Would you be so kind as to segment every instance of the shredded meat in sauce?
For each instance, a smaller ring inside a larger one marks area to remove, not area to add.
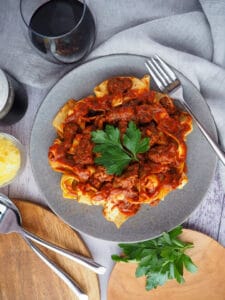
[[[79,102],[64,122],[63,138],[60,143],[54,143],[49,150],[49,160],[56,161],[70,165],[74,173],[79,177],[80,182],[80,188],[86,189],[85,184],[98,191],[92,196],[95,201],[112,201],[122,193],[124,198],[114,203],[123,214],[133,215],[139,210],[141,202],[145,202],[151,205],[157,205],[160,199],[158,197],[160,190],[165,186],[171,186],[173,189],[180,185],[182,177],[179,166],[185,164],[186,154],[186,147],[183,148],[184,152],[181,157],[178,152],[179,140],[183,145],[186,132],[191,129],[190,126],[179,121],[183,113],[174,105],[173,100],[166,96],[157,101],[155,97],[156,92],[150,91],[137,95],[131,90],[132,82],[129,78],[115,78],[108,80],[108,87],[109,94],[100,98],[94,97],[90,97],[83,101]],[[121,176],[108,175],[104,167],[94,165],[94,159],[96,155],[93,151],[94,144],[91,140],[91,131],[104,128],[106,124],[111,124],[119,127],[122,135],[124,133],[130,120],[133,120],[141,131],[144,138],[146,136],[150,138],[150,148],[147,153],[139,154],[139,163],[133,163],[127,167]],[[111,106],[114,94],[123,94],[124,99],[130,99],[115,107]],[[90,167],[94,168],[94,172],[90,171]]]

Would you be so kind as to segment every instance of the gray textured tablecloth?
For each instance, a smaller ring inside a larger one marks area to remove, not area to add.
[[[156,53],[176,68],[192,81],[200,91],[209,105],[217,126],[221,145],[225,148],[225,69],[225,0],[219,0],[127,0],[89,0],[89,5],[95,15],[97,27],[97,37],[94,49],[87,59],[113,53],[129,53],[149,56]],[[54,84],[60,77],[75,65],[56,65],[41,58],[28,44],[22,29],[22,23],[19,10],[19,0],[0,0],[0,67],[6,70],[23,83],[43,90]],[[225,184],[225,168],[220,163],[222,179]]]

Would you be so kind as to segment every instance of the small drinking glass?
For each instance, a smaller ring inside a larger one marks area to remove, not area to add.
[[[95,23],[94,18],[85,0],[20,0],[20,11],[27,35],[32,45],[43,57],[52,62],[59,63],[73,63],[78,62],[88,54],[94,45],[95,37]]]
[[[14,181],[21,173],[24,169],[26,162],[26,155],[25,148],[18,139],[11,135],[6,133],[0,132],[0,188],[1,188],[8,185]]]

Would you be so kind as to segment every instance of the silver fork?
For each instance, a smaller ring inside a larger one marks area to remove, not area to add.
[[[225,166],[225,153],[221,150],[219,146],[213,139],[201,123],[197,118],[188,104],[185,100],[183,96],[183,88],[180,81],[174,72],[159,56],[156,55],[150,58],[151,59],[146,60],[145,65],[161,92],[169,94],[173,98],[179,100],[185,108],[195,121],[204,136],[218,156],[221,161]]]

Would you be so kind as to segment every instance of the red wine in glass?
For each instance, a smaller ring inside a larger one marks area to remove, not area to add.
[[[39,52],[42,56],[51,61],[58,63],[72,63],[77,62],[84,58],[90,52],[95,40],[95,24],[93,16],[85,1],[71,0],[50,0],[39,6],[35,9],[28,22],[28,30],[30,39],[33,45]],[[25,0],[21,0],[21,2],[26,2]]]

